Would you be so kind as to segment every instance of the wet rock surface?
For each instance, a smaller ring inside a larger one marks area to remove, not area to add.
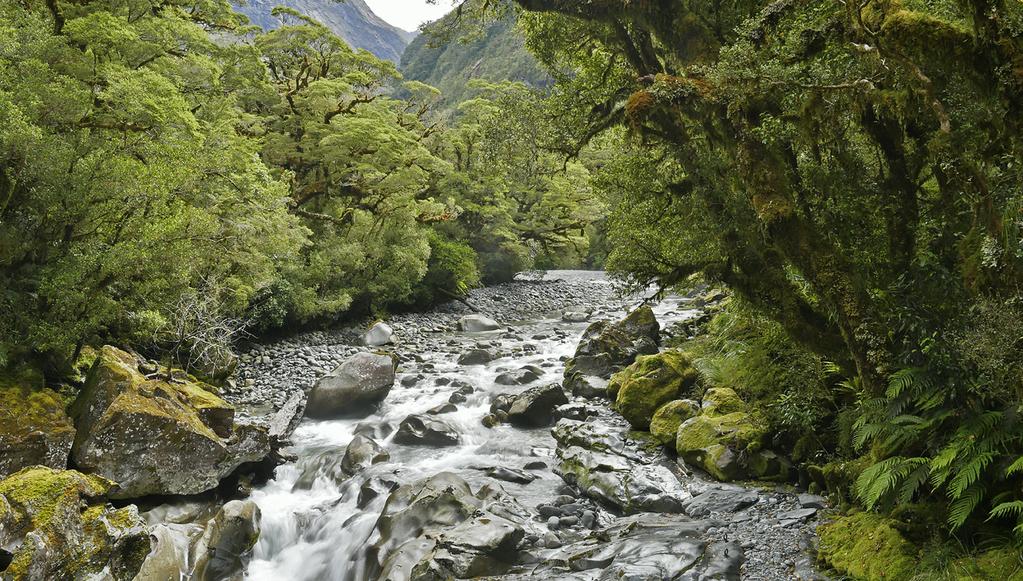
[[[212,392],[212,388],[191,379],[144,375],[135,356],[110,346],[101,350],[82,391],[70,411],[78,430],[71,453],[76,466],[83,471],[102,476],[118,484],[108,495],[120,499],[169,494],[198,494],[212,489],[243,464],[260,461],[270,455],[272,448],[267,426],[236,420],[234,407]]]
[[[249,499],[262,509],[261,532],[245,577],[257,581],[285,578],[299,580],[454,579],[741,579],[768,580],[815,578],[810,555],[819,500],[787,489],[720,484],[666,451],[676,443],[667,435],[700,410],[695,399],[656,415],[657,405],[644,406],[641,416],[658,427],[660,437],[638,432],[603,399],[610,372],[658,350],[657,329],[701,316],[677,296],[655,305],[648,316],[624,318],[639,302],[633,297],[620,297],[601,275],[559,272],[563,280],[512,283],[472,292],[468,300],[479,312],[455,302],[428,313],[403,315],[387,321],[394,332],[394,343],[384,348],[398,360],[396,380],[384,399],[362,419],[304,420],[291,437],[293,462],[279,467],[273,480],[254,491]],[[353,354],[370,350],[362,342],[363,329],[310,333],[252,349],[242,355],[238,382],[225,396],[244,413],[261,415],[283,408],[294,394],[309,392],[314,382]],[[566,362],[579,354],[580,342],[600,343],[603,332],[611,350],[586,352],[589,375],[565,375]],[[460,319],[478,314],[501,323],[491,330],[462,330]],[[593,380],[594,388],[573,390],[581,376]]]

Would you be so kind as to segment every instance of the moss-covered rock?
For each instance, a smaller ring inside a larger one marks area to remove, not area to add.
[[[707,390],[702,399],[702,406],[704,415],[715,416],[726,415],[738,412],[748,412],[749,408],[733,389],[725,387],[715,387]]]
[[[65,411],[67,403],[60,394],[44,387],[42,375],[30,369],[22,369],[0,377],[0,479],[27,467],[39,465],[62,469],[66,467],[75,432],[73,424]]]
[[[112,578],[119,581],[134,579],[150,549],[148,531],[134,506],[118,509],[105,504],[105,496],[114,488],[114,483],[103,478],[72,471],[35,467],[23,470],[0,482],[0,546],[16,547],[11,565],[0,576],[3,580]]]
[[[591,388],[595,384],[599,385],[604,382],[592,380],[607,380],[617,371],[633,363],[639,355],[657,353],[659,342],[659,324],[650,308],[645,306],[632,311],[622,321],[614,322],[600,321],[592,323],[585,331],[573,357],[565,363],[565,387],[575,395],[586,397],[596,397],[604,394],[600,390]]]
[[[992,550],[977,555],[957,560],[953,566],[954,570],[958,571],[957,581],[1023,581],[1023,564],[1020,550],[1012,547]]]
[[[672,350],[654,355],[637,357],[636,362],[615,375],[609,384],[608,392],[615,400],[614,407],[633,427],[644,430],[648,428],[655,412],[663,405],[677,398],[688,390],[696,381],[697,373],[686,356],[680,352]]]
[[[676,439],[676,452],[688,462],[702,468],[719,480],[730,481],[748,477],[749,472],[740,454],[746,452],[754,452],[759,449],[764,433],[764,427],[752,416],[744,412],[735,412],[730,414],[717,416],[702,414],[686,421],[679,427]]]
[[[663,405],[655,412],[650,422],[649,431],[658,442],[664,445],[673,445],[677,436],[678,428],[687,420],[699,414],[700,410],[699,404],[692,400],[674,400]]]
[[[822,561],[839,572],[858,580],[869,581],[898,581],[913,578],[918,563],[916,547],[904,538],[892,520],[873,513],[862,512],[847,516],[841,517],[818,528],[820,538],[819,557]]]
[[[233,408],[201,383],[178,377],[168,381],[161,375],[152,379],[140,373],[137,358],[125,352],[108,346],[101,349],[80,396],[72,407],[77,433],[72,453],[78,467],[117,482],[118,488],[110,493],[113,498],[130,498],[160,494],[197,494],[211,489],[242,464],[261,460],[270,453],[270,441],[265,429],[235,424]]]

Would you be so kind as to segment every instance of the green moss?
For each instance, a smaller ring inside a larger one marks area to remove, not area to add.
[[[914,576],[918,562],[917,549],[901,535],[892,520],[873,513],[861,512],[849,516],[841,517],[818,528],[820,539],[819,557],[824,562],[839,572],[864,581],[896,581],[908,579]]]
[[[33,467],[22,470],[0,482],[0,495],[7,498],[13,510],[18,516],[19,525],[29,524],[33,529],[45,527],[57,516],[59,511],[71,506],[77,509],[80,498],[96,498],[108,493],[115,483],[97,476],[81,474],[75,471],[59,470],[43,467]]]
[[[705,415],[726,415],[738,412],[748,412],[748,406],[738,395],[734,390],[730,388],[719,387],[710,389],[703,395],[703,407]]]
[[[747,475],[734,458],[735,454],[744,451],[753,452],[759,450],[765,431],[763,424],[752,415],[742,412],[735,412],[721,416],[700,415],[684,422],[678,429],[675,445],[679,455],[689,462],[703,468],[718,480],[727,481],[743,478]]]
[[[679,426],[687,420],[699,414],[700,408],[696,402],[691,400],[675,400],[661,406],[654,414],[651,420],[649,431],[660,444],[666,445],[673,444],[677,436]]]
[[[973,557],[961,559],[954,563],[952,568],[957,571],[956,578],[960,581],[1023,581],[1023,554],[1019,549],[1010,547],[989,551]]]
[[[638,429],[647,429],[656,410],[665,404],[677,398],[696,382],[696,373],[689,361],[680,351],[666,351],[656,355],[638,357],[635,363],[614,376],[611,381],[616,384],[615,409],[621,413],[632,426]]]

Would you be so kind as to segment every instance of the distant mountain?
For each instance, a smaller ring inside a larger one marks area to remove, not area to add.
[[[354,48],[365,49],[380,58],[398,63],[406,47],[416,34],[396,27],[379,18],[363,0],[247,0],[246,5],[236,6],[236,10],[246,15],[253,23],[267,30],[280,26],[280,21],[270,14],[274,7],[281,5],[292,8],[322,23]]]
[[[467,85],[470,80],[478,78],[493,81],[520,81],[532,86],[545,86],[551,84],[551,79],[525,47],[523,36],[516,27],[514,12],[510,11],[503,19],[490,24],[482,34],[472,42],[466,43],[454,39],[442,46],[430,47],[430,31],[436,27],[457,28],[454,14],[449,14],[438,21],[427,25],[424,32],[411,41],[402,57],[400,68],[406,79],[417,80],[436,87],[441,90],[445,103],[451,107],[469,96]]]

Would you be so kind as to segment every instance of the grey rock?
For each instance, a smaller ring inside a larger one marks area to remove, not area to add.
[[[560,405],[567,404],[568,400],[559,384],[551,384],[546,386],[531,388],[516,396],[508,410],[508,420],[511,424],[526,426],[545,426],[550,424],[553,420],[554,409]]]
[[[361,435],[356,435],[348,445],[340,465],[342,472],[348,475],[353,475],[372,465],[390,460],[390,454],[385,449],[372,439]]]
[[[457,445],[460,440],[458,433],[452,426],[431,416],[423,415],[410,415],[403,420],[399,426],[393,442],[406,445],[447,446]]]
[[[375,347],[386,345],[392,343],[394,339],[394,334],[392,328],[384,322],[377,322],[367,330],[363,337],[363,343],[368,346]]]
[[[260,535],[260,510],[254,502],[233,500],[225,504],[217,514],[208,524],[200,540],[193,551],[194,567],[192,578],[201,581],[217,581],[230,578],[242,572],[251,556],[251,552]]]
[[[491,352],[484,349],[474,349],[459,356],[458,363],[462,365],[482,365],[494,360],[496,356]]]
[[[684,503],[685,512],[693,517],[703,517],[713,513],[734,513],[753,505],[758,501],[759,495],[754,491],[736,486],[732,487],[713,488],[693,497]]]
[[[326,419],[366,413],[387,396],[395,381],[394,361],[391,356],[373,353],[358,353],[348,359],[333,371],[318,380],[310,393],[306,413],[309,417]]]
[[[459,330],[472,333],[493,331],[502,329],[502,326],[493,319],[480,315],[467,315],[458,320],[458,326]]]

